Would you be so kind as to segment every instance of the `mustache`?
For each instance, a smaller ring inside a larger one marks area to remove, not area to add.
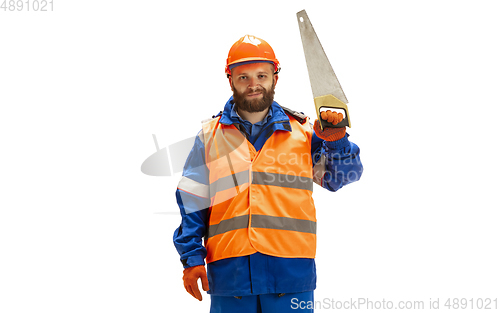
[[[252,93],[258,92],[265,93],[267,90],[264,88],[260,86],[255,86],[257,87],[250,87],[243,93],[245,96]]]

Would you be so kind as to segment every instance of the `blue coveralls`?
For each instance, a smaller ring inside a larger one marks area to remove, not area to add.
[[[262,254],[258,252],[250,255],[219,260],[208,264],[207,269],[211,299],[211,312],[289,312],[298,312],[290,308],[291,300],[294,296],[296,301],[312,301],[313,291],[316,287],[316,271],[314,259],[300,258],[281,258]],[[173,240],[184,268],[205,264],[206,250],[202,242],[208,223],[208,215],[209,199],[177,189],[176,195],[182,218],[181,226],[174,232]],[[362,173],[363,169],[359,156],[359,148],[348,140],[348,135],[337,141],[331,142],[325,141],[313,134],[311,146],[311,153],[314,166],[323,153],[327,156],[326,173],[323,177],[322,187],[335,192],[345,185],[358,180]],[[273,102],[268,114],[262,121],[254,124],[242,119],[234,109],[234,104],[231,96],[224,108],[217,116],[222,115],[219,123],[239,125],[243,129],[248,140],[258,152],[270,136],[276,131],[291,131],[289,118],[278,103]],[[208,170],[205,164],[204,142],[197,136],[193,147],[186,161],[183,172],[183,177],[210,186]],[[281,305],[279,310],[275,305]],[[303,310],[299,312],[313,312]]]

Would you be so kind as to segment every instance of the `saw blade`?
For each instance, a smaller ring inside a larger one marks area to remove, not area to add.
[[[314,99],[315,98],[327,95],[332,95],[344,103],[348,103],[347,99],[328,59],[312,25],[305,10],[303,10],[297,13],[297,17],[307,66],[312,90]]]

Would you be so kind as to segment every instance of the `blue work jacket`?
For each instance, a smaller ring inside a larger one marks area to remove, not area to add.
[[[314,259],[302,258],[283,258],[266,255],[258,252],[251,255],[224,259],[207,264],[207,272],[210,289],[207,293],[215,295],[240,296],[273,293],[288,293],[310,291],[316,288],[316,271]],[[177,188],[176,195],[182,218],[181,225],[174,232],[173,240],[184,268],[205,264],[204,260],[207,253],[202,241],[206,233],[208,222],[208,209],[211,200],[195,192],[191,193]],[[322,155],[326,156],[325,173],[321,182],[321,186],[331,191],[336,191],[361,177],[363,169],[359,156],[359,147],[348,140],[348,135],[339,140],[331,142],[322,140],[313,133],[311,151],[313,166],[319,161]],[[289,118],[279,103],[273,102],[268,114],[261,122],[253,124],[241,118],[234,109],[232,96],[227,102],[223,110],[216,116],[220,116],[220,123],[237,126],[258,151],[262,148],[267,139],[276,131],[292,131]],[[201,186],[209,186],[209,174],[205,162],[205,149],[203,141],[197,136],[193,147],[186,161],[183,171],[183,179],[195,182]]]

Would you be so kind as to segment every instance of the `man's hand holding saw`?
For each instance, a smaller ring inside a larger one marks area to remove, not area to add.
[[[328,141],[334,141],[342,139],[346,133],[346,127],[335,128],[325,127],[322,131],[318,120],[316,120],[314,124],[314,130],[317,136],[322,139]],[[339,123],[343,120],[343,114],[328,110],[321,112],[321,118],[335,125]]]

